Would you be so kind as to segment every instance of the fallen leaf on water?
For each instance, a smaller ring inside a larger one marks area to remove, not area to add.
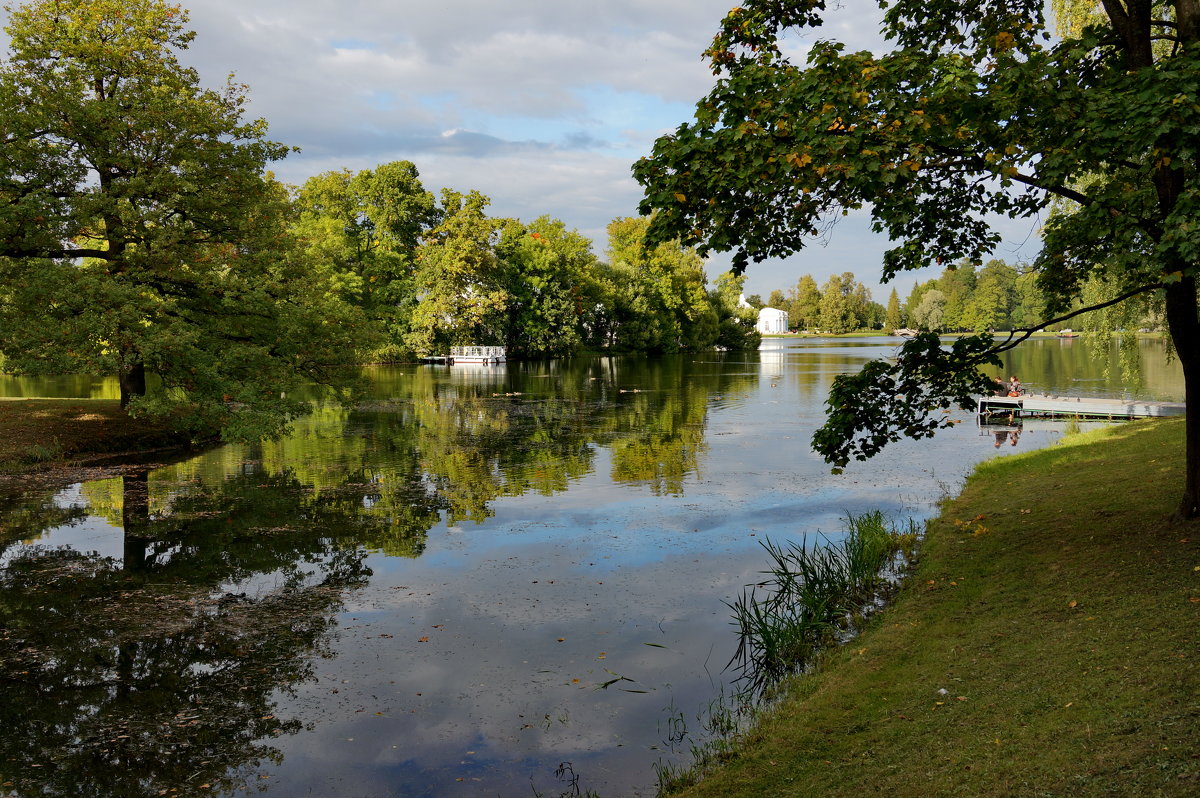
[[[425,643],[423,642],[428,642],[429,639],[428,636],[423,636],[418,639],[418,642]]]
[[[557,637],[557,642],[564,642],[566,638],[560,637],[558,639]]]

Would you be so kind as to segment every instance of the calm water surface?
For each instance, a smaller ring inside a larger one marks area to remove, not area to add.
[[[354,412],[320,408],[283,441],[251,447],[226,446],[182,462],[140,468],[54,492],[9,491],[0,514],[0,794],[78,796],[238,795],[261,791],[280,796],[525,796],[591,789],[606,796],[654,794],[654,764],[683,762],[707,708],[733,680],[724,669],[737,644],[725,604],[766,565],[760,541],[839,533],[842,515],[878,508],[893,516],[920,518],[981,459],[1054,442],[1061,426],[1029,421],[1018,438],[978,429],[971,417],[928,442],[905,442],[835,478],[807,446],[832,377],[894,350],[892,339],[767,340],[761,351],[662,358],[602,358],[489,367],[376,368],[372,400]],[[1050,340],[1020,349],[1005,366],[1035,391],[1106,396],[1130,391],[1091,362],[1081,342]],[[111,396],[116,387],[104,381],[2,379],[0,395]],[[1147,348],[1143,397],[1180,399],[1177,367],[1160,367],[1161,351]]]

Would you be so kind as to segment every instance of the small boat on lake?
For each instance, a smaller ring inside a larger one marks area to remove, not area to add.
[[[490,365],[506,363],[506,348],[502,346],[453,346],[447,361],[451,364],[481,364]]]

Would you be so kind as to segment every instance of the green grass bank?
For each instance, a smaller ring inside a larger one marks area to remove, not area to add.
[[[850,645],[828,652],[815,672],[790,681],[785,699],[737,744],[737,753],[697,785],[674,795],[761,798],[765,796],[1187,796],[1200,795],[1200,524],[1170,521],[1183,476],[1182,419],[1123,424],[1066,439],[1056,447],[993,460],[983,464],[929,526],[918,562],[895,601]]]

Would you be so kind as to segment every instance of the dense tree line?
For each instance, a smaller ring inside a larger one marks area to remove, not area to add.
[[[772,290],[765,305],[788,312],[789,327],[796,330],[840,334],[862,329],[883,329],[885,320],[885,309],[872,299],[870,290],[849,271],[832,275],[820,287],[810,273],[801,276],[795,285],[786,291],[779,289]],[[752,295],[747,301],[752,305],[765,306],[758,297]]]
[[[443,353],[452,344],[503,344],[516,356],[562,355],[586,349],[657,352],[754,345],[758,336],[726,292],[707,288],[701,257],[677,242],[645,244],[647,222],[626,218],[612,222],[607,262],[591,254],[591,242],[549,216],[527,222],[488,216],[486,196],[445,190],[439,199],[422,187],[414,164],[401,161],[358,172],[337,171],[315,176],[297,188],[279,184],[266,169],[289,149],[268,139],[265,121],[245,119],[246,87],[231,81],[209,90],[178,58],[194,38],[184,10],[163,0],[33,0],[9,9],[9,51],[0,63],[0,353],[9,372],[117,375],[124,407],[134,414],[167,418],[199,436],[220,428],[228,438],[254,439],[275,434],[309,406],[298,399],[302,386],[322,385],[333,398],[349,399],[354,366],[366,359],[393,359]]]
[[[592,241],[547,215],[531,221],[488,216],[489,198],[480,193],[443,190],[439,201],[421,185],[416,166],[401,160],[355,174],[342,170],[314,176],[293,191],[294,209],[291,230],[342,301],[357,308],[370,321],[370,335],[362,340],[357,357],[366,360],[401,360],[446,352],[453,345],[503,345],[516,357],[562,356],[586,350],[673,352],[715,347],[742,348],[758,344],[752,316],[737,307],[737,293],[708,287],[702,259],[691,249],[672,243],[646,245],[647,219],[618,218],[608,226],[609,248],[604,261],[592,253]]]
[[[1024,271],[999,259],[991,259],[979,269],[966,259],[945,269],[939,277],[915,284],[904,300],[893,287],[885,307],[872,300],[870,291],[849,272],[833,275],[820,287],[810,274],[804,274],[789,290],[773,289],[765,302],[756,294],[746,299],[754,308],[770,307],[788,311],[790,329],[838,334],[858,330],[881,330],[887,332],[902,328],[939,332],[996,332],[1038,326],[1046,316],[1046,300],[1034,272]],[[1153,302],[1130,302],[1116,310],[1091,312],[1072,323],[1081,328],[1106,332],[1118,330],[1162,329],[1163,313]],[[1084,285],[1076,307],[1090,307],[1111,299],[1102,280],[1088,280]],[[1049,325],[1053,331],[1064,327],[1067,323]]]

